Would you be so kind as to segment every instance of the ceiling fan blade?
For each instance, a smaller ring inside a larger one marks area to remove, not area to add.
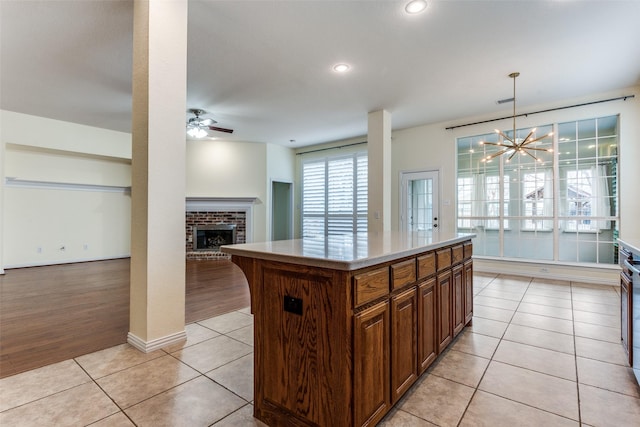
[[[229,129],[220,127],[212,126],[208,126],[208,127],[210,130],[222,132],[231,134],[232,132],[233,134],[233,129]]]

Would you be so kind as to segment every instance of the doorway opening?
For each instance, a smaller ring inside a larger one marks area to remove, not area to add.
[[[420,171],[418,172],[402,172],[400,182],[401,187],[400,192],[401,196],[400,213],[400,229],[408,231],[428,231],[437,230],[438,226],[439,212],[439,171]]]
[[[272,181],[271,202],[272,209],[271,212],[271,240],[287,240],[293,238],[293,200],[292,183],[288,182]]]

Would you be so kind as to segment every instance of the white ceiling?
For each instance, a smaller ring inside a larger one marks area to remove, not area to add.
[[[640,1],[516,0],[484,1],[430,0],[428,9],[417,17],[404,14],[404,1],[378,0],[301,0],[295,1],[189,0],[188,94],[186,108],[202,108],[223,127],[236,129],[234,135],[215,135],[232,140],[275,143],[295,147],[359,136],[367,133],[367,112],[383,109],[390,111],[394,129],[488,114],[510,114],[511,104],[497,105],[495,101],[513,96],[509,72],[520,71],[517,81],[518,111],[537,104],[552,103],[596,93],[614,91],[640,84]],[[0,105],[2,109],[121,131],[131,132],[132,0],[57,1],[0,0],[1,72]],[[344,61],[352,65],[350,73],[339,75],[330,70],[333,64]]]

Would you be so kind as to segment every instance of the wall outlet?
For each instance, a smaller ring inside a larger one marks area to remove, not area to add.
[[[85,243],[83,246],[83,250],[85,250],[85,251],[89,249],[89,245]]]
[[[548,268],[541,268],[538,270],[542,273],[547,273],[549,272]]]
[[[36,252],[40,254],[40,252],[41,254],[43,250],[42,247],[38,246],[36,249]]]

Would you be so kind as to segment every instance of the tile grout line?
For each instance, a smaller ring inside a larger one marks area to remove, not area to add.
[[[251,402],[247,402],[246,404],[229,413],[223,417],[208,425],[208,427],[210,427],[214,426],[220,422],[237,413],[243,409],[248,406],[253,406]]]
[[[572,419],[562,415],[521,402],[498,395],[487,391],[482,391],[510,401],[527,406],[534,409],[541,411],[570,420],[576,421]],[[576,385],[578,388],[577,373],[577,356],[575,340],[575,328],[573,325],[573,298],[571,298],[572,322],[572,326],[574,330],[573,338],[574,346],[574,360],[576,364]],[[486,369],[473,393],[471,398],[468,403],[458,423],[458,427],[459,426],[466,413],[471,402],[476,393],[479,389],[479,386],[486,373]],[[510,325],[521,302],[529,288],[533,280],[532,277],[518,305],[514,311],[514,313],[509,322],[508,325]],[[503,340],[506,333],[506,329],[499,341],[496,349],[492,355],[489,363],[492,362],[498,347],[499,347]],[[579,394],[579,389],[578,392],[578,421],[581,426],[582,424],[580,407]],[[565,378],[559,377],[541,372],[525,368],[526,369],[546,375],[565,380],[568,380]],[[540,348],[551,351],[555,351],[542,347],[532,346],[535,347]],[[511,365],[511,366],[519,367],[515,365]],[[572,294],[571,290],[570,292],[571,296]],[[568,335],[567,333],[562,335]],[[529,344],[523,344],[526,345],[531,345]],[[570,284],[571,287],[571,281]]]
[[[189,382],[202,377],[218,385],[219,386],[245,402],[241,407],[226,415],[222,418],[214,422],[212,425],[241,409],[251,402],[208,376],[194,367],[179,359],[177,357],[163,349],[158,349],[167,355],[198,373],[196,377],[174,385],[167,389],[148,397],[125,408],[121,407],[107,391],[103,389],[91,375],[74,359],[74,361],[89,377],[96,385],[114,404],[119,410],[124,415],[131,421],[134,426],[138,425],[131,419],[125,410],[131,408],[165,393]],[[149,361],[147,361],[132,366],[113,373],[113,374],[122,372],[133,367],[139,366]],[[117,412],[105,417],[90,424],[89,425],[93,424],[116,414]],[[221,367],[233,362],[231,361],[219,366]],[[163,356],[158,356],[160,357],[150,360],[155,360]],[[111,374],[99,378],[105,378]],[[221,335],[227,336],[226,335],[221,333]],[[240,357],[245,357],[246,355]]]
[[[526,292],[526,289],[525,292],[520,300],[509,321],[507,326],[499,339],[498,343],[495,348],[489,359],[487,366],[474,389],[474,390],[461,416],[456,425],[459,426],[468,410],[470,405],[479,389],[479,387],[494,357],[497,350],[500,345],[513,318]],[[497,278],[501,276],[498,275],[488,283],[485,287],[487,286]],[[532,279],[530,279],[527,289],[528,289]]]
[[[138,426],[129,416],[124,410],[114,399],[97,381],[97,379],[94,379],[78,361],[74,357],[73,360],[87,375],[91,380],[109,400],[111,400],[114,405],[118,408],[119,412],[123,414],[134,426]],[[94,424],[100,421],[108,418],[117,414],[117,412],[105,417],[99,420],[97,420],[88,425]],[[108,375],[105,376],[100,378],[106,378]],[[122,370],[117,372],[125,371],[125,369]],[[139,366],[139,364],[134,366]]]
[[[245,404],[232,413],[251,403],[244,398],[228,388],[209,377],[205,373],[186,363],[162,348],[158,350],[164,353],[156,358],[136,364],[109,374],[99,378],[93,378],[79,362],[74,358],[72,359],[80,368],[101,391],[109,398],[122,414],[126,416],[134,425],[137,425],[129,416],[125,411],[125,408],[121,407],[114,399],[97,381],[98,379],[105,378],[111,375],[125,371],[134,367],[140,366],[146,363],[160,358],[166,356],[170,356],[179,363],[183,364],[199,374],[195,377],[178,384],[176,384],[169,388],[146,398],[126,408],[130,408],[140,404],[178,387],[198,378],[203,377],[212,382],[218,385],[232,394],[245,402]],[[222,333],[209,328],[204,325],[199,325],[220,334],[220,335],[201,341],[205,342],[220,336],[224,336],[235,341],[248,345],[248,344]],[[244,355],[237,358],[207,372],[209,372],[223,366],[225,366],[245,356]],[[89,425],[93,424],[116,414],[117,412],[95,421]],[[231,413],[226,415],[222,418],[227,418]],[[74,386],[66,390],[72,389],[78,386]],[[88,384],[88,382],[82,384]],[[253,345],[252,348],[253,353]]]

